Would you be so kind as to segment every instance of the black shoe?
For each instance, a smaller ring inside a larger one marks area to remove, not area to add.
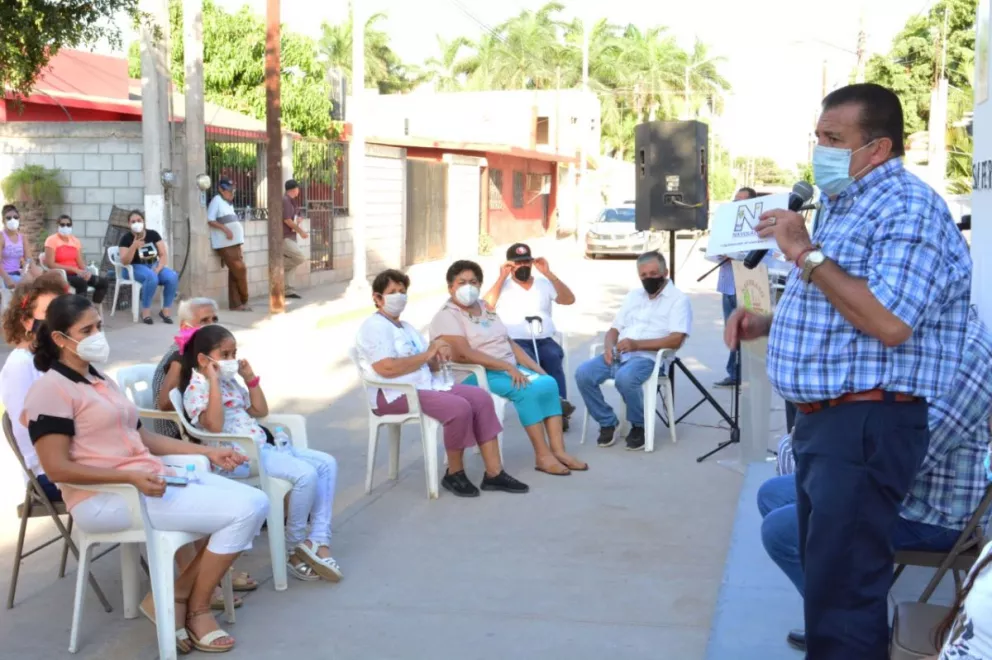
[[[142,323],[146,324],[147,325],[151,325],[155,324],[153,318],[149,316],[150,317],[144,317],[141,319]]]
[[[447,472],[443,478],[441,484],[448,491],[459,497],[478,497],[480,493],[479,489],[469,481],[464,470],[451,474]]]
[[[291,293],[287,293],[286,292],[285,297],[289,299],[300,299],[303,297],[297,293],[293,292]]]
[[[490,491],[501,491],[511,493],[528,493],[529,487],[513,477],[507,474],[504,469],[495,478],[485,474],[481,484],[481,490]]]
[[[791,647],[804,652],[806,651],[806,635],[804,630],[796,629],[790,631],[787,636],[787,642]]]
[[[725,378],[715,383],[714,382],[714,387],[723,388],[732,388],[738,385],[738,382],[734,379],[729,376]]]
[[[571,416],[574,412],[576,410],[575,406],[565,399],[563,397],[560,401],[562,410],[563,417],[567,418]]]
[[[630,431],[626,439],[626,449],[632,451],[642,450],[644,448],[645,438],[644,427],[632,426]]]
[[[164,323],[169,324],[173,324],[174,322],[172,318],[168,316],[166,316],[163,312],[159,311],[159,316]]]
[[[615,442],[616,430],[616,426],[608,426],[606,427],[601,427],[598,439],[597,440],[597,445],[602,448],[606,448],[612,446]]]
[[[563,432],[567,432],[568,431],[570,427],[569,418],[567,417],[563,417],[562,420]]]

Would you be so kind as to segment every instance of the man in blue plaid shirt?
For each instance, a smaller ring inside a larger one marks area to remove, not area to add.
[[[992,412],[992,334],[971,308],[963,356],[953,387],[942,396],[930,402],[928,421],[930,432],[929,447],[892,531],[891,541],[895,550],[946,551],[952,547],[981,503],[989,483],[984,464],[992,439],[989,423]],[[795,474],[784,473],[765,482],[758,491],[757,504],[763,519],[761,527],[762,542],[771,559],[778,565],[803,596],[804,580],[798,545]],[[789,644],[804,651],[806,645],[804,631],[793,630],[786,636]],[[988,511],[979,523],[983,529],[988,523],[992,511]]]
[[[783,210],[765,212],[756,228],[761,237],[774,237],[785,258],[796,263],[773,319],[739,309],[728,321],[724,335],[729,346],[768,335],[768,375],[775,390],[799,409],[793,434],[800,555],[804,572],[807,657],[811,660],[887,660],[888,654],[887,594],[891,585],[894,555],[891,539],[901,506],[926,455],[929,440],[928,403],[950,390],[962,355],[972,274],[968,248],[940,195],[902,167],[904,125],[901,105],[894,92],[874,84],[859,84],[837,89],[824,99],[813,160],[814,178],[823,195],[821,212],[811,239],[801,215]]]

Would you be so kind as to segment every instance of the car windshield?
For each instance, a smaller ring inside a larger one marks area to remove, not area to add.
[[[607,208],[600,214],[599,222],[634,222],[635,218],[635,208]]]

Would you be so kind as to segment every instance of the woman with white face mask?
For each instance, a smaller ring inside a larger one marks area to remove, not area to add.
[[[197,481],[184,486],[167,485],[163,476],[177,476],[157,456],[172,455],[202,455],[219,468],[232,471],[245,459],[232,449],[211,448],[161,436],[142,427],[136,408],[114,383],[92,365],[108,362],[110,350],[98,311],[88,299],[77,295],[62,295],[51,302],[36,334],[35,367],[44,374],[30,388],[21,414],[46,475],[60,486],[65,504],[79,527],[93,533],[115,532],[131,526],[130,511],[119,494],[80,490],[67,485],[129,484],[140,492],[151,523],[158,530],[199,533],[208,536],[206,547],[178,577],[175,585],[176,641],[178,651],[187,652],[193,647],[210,652],[230,651],[235,640],[218,626],[210,610],[212,592],[240,553],[250,548],[268,512],[268,499],[261,491],[211,473],[197,473]],[[151,619],[155,615],[142,608],[143,613]]]
[[[490,391],[513,402],[521,423],[533,445],[537,471],[563,476],[575,471],[589,470],[587,464],[569,455],[565,449],[561,405],[557,383],[518,345],[509,338],[507,330],[497,314],[479,298],[483,277],[481,267],[475,262],[460,259],[449,267],[446,277],[451,298],[435,316],[430,327],[431,338],[444,340],[450,347],[454,361],[477,364],[486,368]]]
[[[167,324],[172,324],[171,311],[178,290],[179,276],[174,270],[168,267],[168,251],[165,242],[157,231],[147,228],[144,216],[140,211],[134,210],[129,214],[128,223],[130,232],[123,235],[119,242],[121,263],[132,266],[135,279],[141,283],[141,312],[142,322],[148,325],[152,325],[151,305],[158,287],[163,286],[162,307],[159,313],[160,319]]]
[[[526,493],[529,487],[504,472],[501,462],[497,437],[503,428],[496,414],[491,396],[481,388],[447,382],[442,367],[451,357],[447,343],[438,339],[429,345],[414,327],[399,319],[406,306],[409,278],[398,270],[385,270],[372,281],[373,301],[378,311],[363,323],[356,337],[359,362],[367,378],[381,381],[411,384],[417,388],[419,401],[423,413],[443,424],[443,438],[449,466],[441,483],[442,487],[460,497],[477,497],[481,492],[466,476],[462,455],[467,447],[479,446],[485,466],[485,474],[481,483],[481,490]],[[374,413],[378,415],[406,413],[409,409],[407,397],[398,390],[368,388],[368,397]]]
[[[57,233],[49,235],[44,241],[44,265],[50,270],[62,270],[65,274],[68,283],[78,295],[86,296],[89,287],[94,289],[93,302],[99,305],[106,295],[108,287],[107,279],[91,272],[86,265],[82,243],[74,234],[73,220],[70,216],[63,214],[57,220]]]
[[[3,224],[0,233],[0,278],[7,289],[13,289],[23,278],[34,277],[41,274],[33,264],[33,254],[31,248],[20,231],[20,215],[18,209],[13,205],[5,205],[0,212]]]

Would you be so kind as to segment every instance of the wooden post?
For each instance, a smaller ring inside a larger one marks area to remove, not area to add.
[[[270,314],[279,314],[285,311],[284,291],[282,198],[283,194],[282,165],[282,147],[280,85],[281,66],[280,61],[280,0],[267,0],[267,15],[265,65],[267,155],[268,231],[268,257],[269,303]]]

